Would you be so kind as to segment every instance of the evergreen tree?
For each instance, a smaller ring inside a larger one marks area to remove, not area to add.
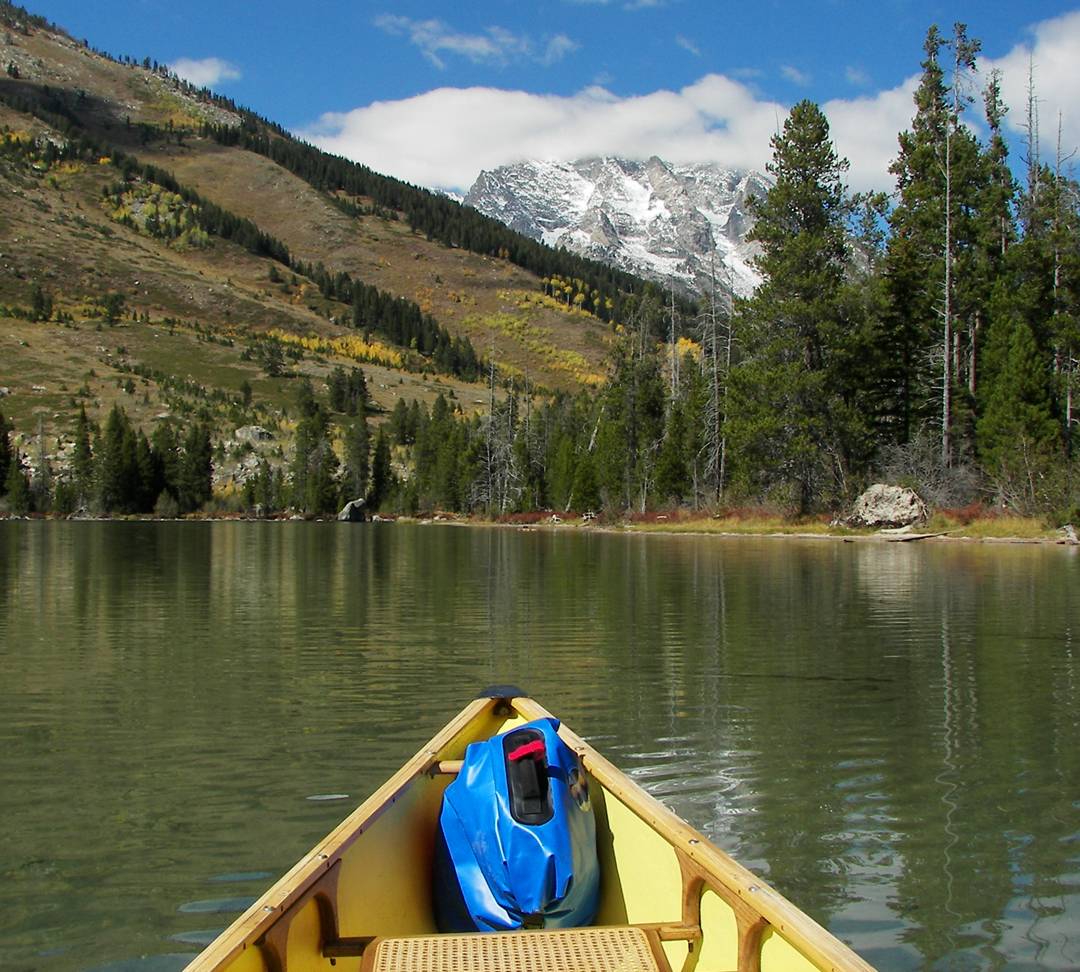
[[[339,466],[339,462],[333,448],[328,434],[324,434],[319,440],[309,458],[309,470],[304,508],[311,513],[324,514],[336,512],[340,505],[339,501],[340,497],[336,476]]]
[[[399,398],[396,402],[388,423],[389,432],[394,443],[400,446],[411,444],[414,439],[415,430],[411,428],[409,407],[404,398]]]
[[[297,388],[297,403],[301,418],[296,428],[295,448],[291,469],[292,491],[292,503],[296,508],[312,512],[329,512],[323,506],[332,505],[329,496],[329,483],[336,468],[336,461],[330,442],[330,427],[328,414],[316,400],[310,381],[304,377]]]
[[[657,460],[655,494],[660,501],[670,501],[678,504],[688,497],[696,504],[700,484],[698,462],[701,451],[701,408],[704,391],[702,377],[693,360],[688,358],[679,368],[675,396],[669,403],[663,439]]]
[[[853,329],[843,283],[849,254],[845,230],[847,203],[842,177],[848,165],[835,154],[826,120],[817,105],[805,100],[793,107],[782,132],[773,138],[773,159],[768,168],[776,181],[763,200],[755,204],[756,223],[751,236],[763,249],[756,263],[764,279],[753,298],[741,306],[737,328],[745,337],[744,356],[732,373],[731,430],[739,449],[744,481],[754,494],[776,498],[805,515],[824,494],[835,496],[843,492],[860,435],[855,411],[841,396],[857,371],[858,349],[850,347]]]
[[[389,497],[395,486],[391,462],[390,442],[386,434],[385,427],[380,427],[376,440],[372,458],[370,486],[367,499],[367,507],[374,511],[378,511],[382,505]]]
[[[1053,471],[1061,457],[1060,426],[1053,412],[1053,397],[1047,358],[1040,353],[1031,330],[1024,320],[1015,320],[1004,366],[996,381],[978,428],[981,458],[1002,499],[1021,512],[1029,513],[1046,508]]]
[[[936,397],[931,392],[936,377],[927,352],[934,339],[940,290],[937,282],[943,278],[940,238],[944,222],[944,184],[941,162],[948,124],[947,88],[939,60],[944,41],[936,25],[929,29],[924,46],[923,72],[914,99],[916,109],[911,128],[899,135],[899,155],[889,169],[895,176],[899,201],[890,218],[891,233],[884,266],[890,300],[887,358],[894,362],[891,409],[895,420],[897,441],[906,443],[928,414],[926,403]]]
[[[345,498],[349,500],[367,497],[370,475],[370,437],[366,419],[361,415],[354,419],[349,428],[346,440],[345,489]]]
[[[173,501],[178,501],[181,489],[181,453],[174,425],[170,422],[163,422],[155,428],[152,435],[151,444],[160,464],[161,476],[161,492],[166,493]],[[155,504],[158,496],[154,496]]]
[[[597,511],[601,509],[603,503],[596,470],[596,460],[593,453],[586,451],[578,455],[574,473],[572,492],[573,503],[571,508],[586,511]]]
[[[139,511],[140,480],[137,457],[137,437],[124,410],[118,405],[114,405],[106,422],[98,452],[98,467],[96,473],[98,488],[98,499],[101,510],[107,513],[134,513]]]
[[[0,497],[6,493],[8,472],[13,460],[13,449],[11,438],[13,427],[0,412]]]
[[[181,513],[195,512],[204,506],[212,497],[213,453],[210,430],[205,424],[200,423],[191,427],[184,441],[183,448],[179,461],[177,499]]]
[[[350,371],[347,378],[344,410],[348,416],[365,415],[369,404],[369,395],[365,377],[361,369],[353,367]]]
[[[575,471],[578,464],[574,436],[568,431],[561,431],[554,439],[551,457],[547,462],[546,495],[555,510],[564,511],[568,509],[568,504],[572,502]]]
[[[899,154],[890,169],[896,177],[899,201],[890,218],[891,233],[883,266],[890,305],[882,361],[890,368],[882,383],[885,426],[894,427],[897,441],[907,443],[922,424],[934,423],[941,437],[941,464],[949,466],[958,450],[953,429],[957,422],[955,392],[974,383],[974,374],[964,383],[975,357],[968,349],[976,337],[986,287],[978,271],[986,227],[980,235],[979,212],[1002,215],[986,185],[992,174],[1000,178],[1000,144],[994,143],[995,158],[985,160],[972,133],[962,122],[962,112],[970,100],[966,90],[980,44],[967,37],[965,25],[956,24],[952,40],[947,42],[935,25],[929,29],[924,47],[923,73],[914,97],[916,110],[911,129],[899,135]],[[942,50],[951,46],[953,58],[951,87],[941,63]],[[992,93],[988,110],[1000,124],[1002,106]],[[969,400],[960,409],[971,409]]]
[[[312,384],[309,378],[305,376],[299,380],[296,393],[297,399],[297,405],[301,418],[309,418],[316,414],[319,408]]]
[[[138,475],[137,508],[139,512],[152,512],[157,499],[162,490],[164,484],[163,465],[160,457],[153,449],[144,432],[140,430],[137,435],[135,456]]]
[[[332,411],[341,412],[346,412],[348,393],[348,379],[343,368],[338,366],[333,369],[327,380],[329,395],[329,406]]]
[[[29,480],[22,467],[22,457],[17,449],[13,449],[7,471],[4,486],[8,508],[11,513],[18,515],[24,515],[32,511],[32,497]]]
[[[623,341],[614,353],[614,367],[601,399],[595,446],[591,456],[594,474],[605,506],[611,510],[645,509],[654,485],[656,459],[662,441],[664,417],[664,387],[657,355],[652,353],[648,327],[651,316],[641,319],[639,331]]]
[[[51,295],[43,289],[39,282],[35,282],[32,289],[31,299],[30,320],[35,321],[47,321],[51,318],[53,310],[53,303]]]
[[[76,422],[71,472],[76,509],[88,507],[94,492],[94,465],[90,435],[90,425],[84,406],[81,406]]]

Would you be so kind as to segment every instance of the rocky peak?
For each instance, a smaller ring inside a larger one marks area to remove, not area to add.
[[[721,288],[729,281],[736,294],[749,294],[761,280],[751,264],[756,249],[745,241],[752,224],[747,199],[768,190],[768,179],[759,173],[728,169],[709,163],[674,165],[654,156],[643,161],[604,157],[567,162],[528,160],[481,173],[467,195],[464,202],[530,237],[699,294],[708,290],[714,270]]]

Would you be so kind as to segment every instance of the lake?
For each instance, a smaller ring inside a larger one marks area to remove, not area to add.
[[[407,524],[2,522],[0,537],[0,969],[168,972],[183,962],[389,775],[480,688],[496,681],[520,684],[654,794],[882,969],[1075,969],[1080,965],[1080,561],[1077,548],[962,544],[905,544],[650,535]]]

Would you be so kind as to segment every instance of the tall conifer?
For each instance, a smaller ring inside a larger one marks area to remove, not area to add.
[[[854,413],[841,400],[853,323],[847,317],[844,281],[849,252],[845,229],[847,202],[843,177],[848,165],[834,151],[827,120],[817,105],[805,100],[793,107],[781,133],[773,137],[773,159],[768,168],[776,181],[763,200],[754,203],[756,222],[751,237],[763,250],[756,264],[764,279],[754,296],[742,306],[737,331],[745,336],[744,356],[732,373],[731,429],[746,485],[760,496],[770,496],[793,505],[801,514],[809,511],[821,494],[844,489],[850,449],[857,437]]]

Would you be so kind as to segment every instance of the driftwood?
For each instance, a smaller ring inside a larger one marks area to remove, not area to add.
[[[946,530],[937,532],[927,533],[913,533],[892,535],[885,538],[888,542],[911,542],[945,536],[953,531]]]

